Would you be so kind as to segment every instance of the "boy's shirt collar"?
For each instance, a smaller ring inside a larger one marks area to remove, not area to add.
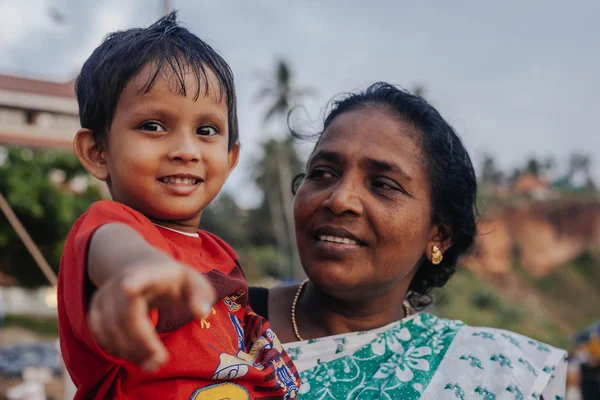
[[[191,233],[185,232],[163,226],[159,224],[153,223],[156,226],[173,232],[186,236],[190,237],[194,237],[198,238],[199,236],[198,232]]]

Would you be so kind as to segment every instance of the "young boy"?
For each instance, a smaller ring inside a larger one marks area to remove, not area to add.
[[[61,346],[66,366],[78,390],[75,399],[205,399],[294,398],[298,390],[298,374],[266,321],[251,311],[247,303],[247,285],[234,251],[215,235],[197,229],[203,209],[214,199],[238,160],[239,150],[235,91],[230,67],[211,47],[177,23],[174,12],[145,29],[132,29],[111,34],[86,61],[76,83],[82,129],[76,135],[73,148],[84,167],[95,177],[107,182],[113,201],[96,202],[76,222],[67,239],[61,264],[58,291]]]

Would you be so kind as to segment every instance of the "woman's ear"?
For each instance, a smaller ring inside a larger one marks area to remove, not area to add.
[[[444,225],[433,225],[430,236],[430,240],[427,245],[425,253],[426,258],[430,261],[432,261],[432,258],[436,252],[434,248],[435,246],[439,251],[439,255],[443,256],[443,255],[452,245],[452,236],[450,228]]]
[[[299,173],[293,178],[292,183],[292,194],[295,195],[300,187],[304,181],[306,177],[306,173]]]
[[[74,139],[73,148],[77,157],[86,170],[96,178],[102,181],[108,180],[109,176],[107,165],[105,159],[105,153],[100,145],[95,140],[93,132],[91,130],[83,128],[78,131]]]

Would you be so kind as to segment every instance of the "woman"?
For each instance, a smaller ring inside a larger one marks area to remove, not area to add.
[[[476,179],[469,156],[456,134],[433,107],[424,100],[384,83],[377,83],[361,93],[349,95],[333,105],[307,165],[307,171],[297,190],[294,206],[297,244],[303,267],[309,279],[298,285],[276,287],[269,292],[252,290],[251,302],[255,310],[268,318],[301,372],[301,398],[308,399],[534,399],[559,400],[564,394],[566,364],[564,352],[525,337],[501,330],[469,327],[460,322],[441,319],[418,311],[431,302],[430,290],[445,284],[455,271],[458,258],[471,247],[476,233]]]

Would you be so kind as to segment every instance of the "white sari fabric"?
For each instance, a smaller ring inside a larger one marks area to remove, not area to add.
[[[372,331],[351,333],[285,344],[285,348],[301,374],[300,399],[401,399],[405,400],[422,399],[466,399],[563,400],[565,395],[567,365],[565,352],[521,335],[497,329],[470,327],[461,322],[442,319],[424,312]]]

